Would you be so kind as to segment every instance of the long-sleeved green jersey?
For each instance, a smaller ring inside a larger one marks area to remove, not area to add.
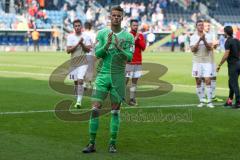
[[[124,74],[125,72],[126,61],[131,61],[133,56],[134,50],[134,37],[128,32],[123,29],[118,33],[113,33],[112,38],[112,42],[107,50],[105,48],[107,44],[108,39],[108,35],[112,32],[112,30],[108,28],[107,28],[100,30],[97,36],[97,44],[95,49],[95,53],[97,58],[102,58],[98,68],[98,73],[107,74]],[[115,38],[117,37],[119,46],[123,50],[120,50],[116,47]]]

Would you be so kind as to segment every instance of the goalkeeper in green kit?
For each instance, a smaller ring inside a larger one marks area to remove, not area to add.
[[[89,123],[89,133],[90,137],[89,144],[83,149],[83,153],[91,153],[96,151],[95,145],[95,141],[99,124],[99,120],[100,110],[102,103],[109,93],[111,101],[111,110],[110,132],[109,153],[116,153],[116,141],[120,123],[120,106],[125,96],[125,70],[126,62],[131,61],[133,56],[134,48],[134,37],[128,32],[121,28],[121,23],[123,19],[123,9],[119,6],[115,6],[117,7],[112,7],[110,16],[111,22],[111,28],[107,28],[103,29],[98,33],[97,38],[97,44],[95,49],[95,53],[97,58],[101,58],[100,66],[98,69],[94,90],[92,94],[93,105]]]

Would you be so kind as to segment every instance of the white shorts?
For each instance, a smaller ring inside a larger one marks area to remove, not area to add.
[[[129,78],[140,78],[142,75],[142,65],[135,65],[127,64],[126,67],[126,77]]]
[[[84,65],[80,66],[76,68],[70,72],[69,77],[70,79],[76,81],[81,79],[82,81],[84,79],[88,66],[89,65]]]
[[[215,63],[212,63],[212,76],[210,77],[216,77],[217,75],[216,68],[217,68]]]
[[[198,78],[203,77],[212,77],[213,65],[210,63],[193,63],[192,72],[192,77],[200,77]]]

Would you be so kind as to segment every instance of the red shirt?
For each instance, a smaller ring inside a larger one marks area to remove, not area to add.
[[[240,30],[238,30],[236,34],[236,37],[239,41],[240,39]]]
[[[142,51],[144,51],[146,47],[146,45],[144,37],[141,33],[136,33],[137,32],[132,31],[130,32],[134,37],[135,38],[137,34],[138,34],[138,38],[135,41],[135,50],[134,52],[132,62],[131,60],[130,64],[135,65],[142,64]]]

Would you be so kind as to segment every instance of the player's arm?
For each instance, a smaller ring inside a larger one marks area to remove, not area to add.
[[[221,67],[227,59],[229,57],[230,51],[231,50],[226,50],[217,68],[217,73],[219,71]]]
[[[132,61],[134,50],[135,47],[134,42],[134,37],[131,35],[129,39],[129,46],[125,48],[127,49],[125,49],[121,48],[119,45],[117,37],[115,37],[115,44],[117,49],[121,51],[121,53],[127,57],[127,61],[130,62]]]
[[[85,53],[86,53],[90,52],[91,48],[92,48],[92,46],[88,44],[84,44],[83,42],[81,43],[80,44],[80,45]]]
[[[217,68],[217,72],[220,70],[221,66],[222,66],[229,56],[230,52],[230,48],[231,44],[228,42],[226,42],[225,47],[225,52]]]
[[[67,44],[68,42],[67,48],[67,53],[69,54],[75,52],[77,48],[81,45],[82,42],[83,44],[83,39],[80,39],[79,43],[78,44],[73,46],[70,44],[72,42],[69,42],[70,40],[69,38],[68,40]]]
[[[191,46],[191,51],[195,53],[196,52],[198,51],[199,46],[201,39],[202,38],[200,38],[195,45]]]
[[[108,36],[108,40],[106,44],[104,44],[104,41],[101,33],[102,32],[98,33],[96,40],[97,44],[95,48],[95,54],[97,58],[103,58],[107,52],[107,50],[109,47],[111,43],[112,39],[113,32],[111,32]]]
[[[208,43],[206,39],[205,34],[200,38],[203,40],[204,44],[208,51],[211,51],[213,48],[212,43]]]
[[[141,49],[143,52],[145,50],[146,46],[145,40],[142,34],[139,34],[138,38],[136,42],[138,43],[138,45]]]

